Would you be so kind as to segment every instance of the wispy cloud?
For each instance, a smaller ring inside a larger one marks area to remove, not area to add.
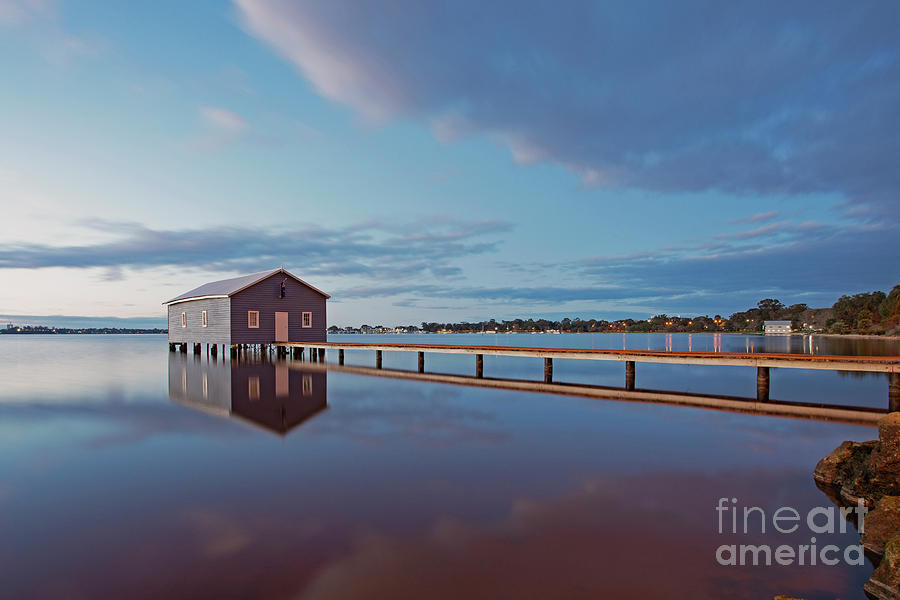
[[[228,109],[215,106],[200,106],[199,113],[201,124],[201,131],[191,141],[190,146],[197,150],[216,150],[235,142],[249,129],[248,121],[240,115]]]
[[[100,54],[108,42],[95,36],[89,37],[74,34],[67,30],[61,22],[58,3],[53,0],[0,0],[0,26],[9,30],[17,30],[23,33],[27,41],[47,62],[57,66],[64,66],[70,63],[73,59]]]
[[[873,224],[838,226],[809,222],[799,224],[779,223],[722,237],[714,243],[704,242],[623,255],[587,257],[568,261],[530,264],[529,271],[545,282],[539,285],[472,285],[463,281],[419,284],[401,283],[358,285],[335,290],[335,297],[349,300],[382,297],[396,298],[394,305],[421,307],[440,301],[457,301],[470,307],[474,302],[490,313],[509,307],[619,306],[633,313],[637,305],[658,311],[725,312],[746,308],[769,292],[788,300],[829,306],[841,293],[889,288],[900,281],[900,272],[894,257],[900,254],[900,227],[895,224]],[[498,264],[497,268],[519,278],[519,266]],[[499,281],[510,279],[501,275]]]
[[[0,0],[0,25],[11,26],[20,26],[42,20],[56,17],[56,3],[46,0]]]
[[[579,175],[587,185],[632,188],[678,193],[714,190],[759,195],[833,193],[845,196],[849,215],[874,220],[880,212],[898,216],[900,172],[892,163],[900,151],[900,59],[896,33],[900,27],[900,13],[891,2],[865,1],[855,4],[852,17],[837,0],[742,4],[693,1],[647,7],[637,2],[571,2],[564,11],[545,3],[526,3],[512,10],[506,5],[464,1],[423,7],[413,0],[394,2],[391,7],[334,0],[297,3],[286,0],[234,0],[245,28],[293,64],[321,95],[351,107],[366,119],[419,118],[444,142],[477,133],[505,144],[519,163],[554,162]],[[756,223],[775,218],[763,212]]]
[[[779,216],[778,211],[771,211],[767,212],[757,213],[747,217],[733,220],[731,223],[736,224],[743,223],[747,223],[751,224],[756,223],[762,223],[770,221]]]
[[[460,274],[458,261],[464,257],[493,251],[501,241],[496,236],[509,230],[511,225],[500,221],[465,221],[446,217],[409,222],[404,225],[372,222],[337,228],[314,226],[278,230],[250,227],[222,227],[194,230],[157,230],[135,223],[100,222],[90,226],[97,230],[116,234],[114,240],[82,245],[57,246],[38,243],[0,243],[0,268],[87,267],[107,267],[113,277],[123,268],[143,268],[169,265],[224,270],[255,270],[283,263],[304,264],[304,273],[314,275],[406,278],[428,273],[439,277]]]

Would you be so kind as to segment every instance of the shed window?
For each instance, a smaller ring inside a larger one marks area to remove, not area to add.
[[[259,311],[248,311],[248,328],[259,328]]]
[[[301,324],[303,328],[312,328],[312,312],[303,312],[302,317]]]
[[[201,317],[202,327],[207,327],[208,325],[208,321],[207,310],[206,312],[205,310],[201,312]]]
[[[186,317],[186,313],[182,311],[181,316],[181,327],[186,327],[187,323]]]

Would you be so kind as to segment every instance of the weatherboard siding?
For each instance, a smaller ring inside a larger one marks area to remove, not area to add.
[[[285,277],[286,298],[280,298],[281,282],[285,278],[280,272],[275,274],[231,296],[231,343],[240,344],[275,343],[275,312],[288,312],[288,336],[290,341],[310,341],[317,342],[326,340],[326,297],[290,277]],[[248,329],[248,311],[259,311],[259,329]],[[302,328],[301,322],[303,312],[312,312],[312,328]]]
[[[195,300],[180,302],[168,306],[168,338],[170,342],[177,343],[231,344],[231,332],[230,298],[217,298],[211,299]],[[202,310],[207,310],[208,318],[208,327],[202,327]],[[181,315],[184,311],[187,317],[187,327],[181,327]]]

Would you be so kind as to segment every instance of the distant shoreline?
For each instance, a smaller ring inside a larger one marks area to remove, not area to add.
[[[414,333],[396,333],[392,332],[372,333],[338,333],[329,335],[375,336],[398,335],[514,335],[631,335],[654,334],[681,335],[756,335],[772,337],[805,336],[851,339],[873,339],[900,340],[900,336],[896,335],[811,333],[795,332],[788,334],[767,334],[758,331],[706,332],[672,332],[661,330],[657,331],[629,332],[625,331],[575,332],[568,332],[552,333],[539,331],[533,332],[457,332],[435,333],[426,332]],[[121,330],[97,328],[93,330],[67,331],[56,331],[38,330],[20,331],[0,330],[0,335],[25,335],[29,336],[40,335],[168,335],[168,330]]]

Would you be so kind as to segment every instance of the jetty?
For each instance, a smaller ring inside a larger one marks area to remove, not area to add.
[[[636,391],[636,363],[656,363],[719,366],[756,367],[757,392],[756,403],[770,402],[770,368],[847,371],[884,373],[888,375],[887,412],[900,411],[900,356],[856,356],[773,353],[699,352],[590,349],[472,345],[385,343],[327,342],[279,342],[269,346],[236,344],[231,346],[231,356],[237,357],[255,348],[262,350],[273,349],[278,355],[303,359],[308,349],[310,361],[324,362],[326,351],[337,353],[337,365],[345,365],[345,351],[372,351],[375,355],[375,371],[382,368],[383,352],[416,352],[418,357],[417,372],[426,375],[426,354],[465,354],[474,356],[474,379],[484,379],[484,356],[497,356],[535,358],[543,360],[543,384],[553,384],[553,360],[558,359],[616,361],[624,363],[624,391],[631,392]]]

